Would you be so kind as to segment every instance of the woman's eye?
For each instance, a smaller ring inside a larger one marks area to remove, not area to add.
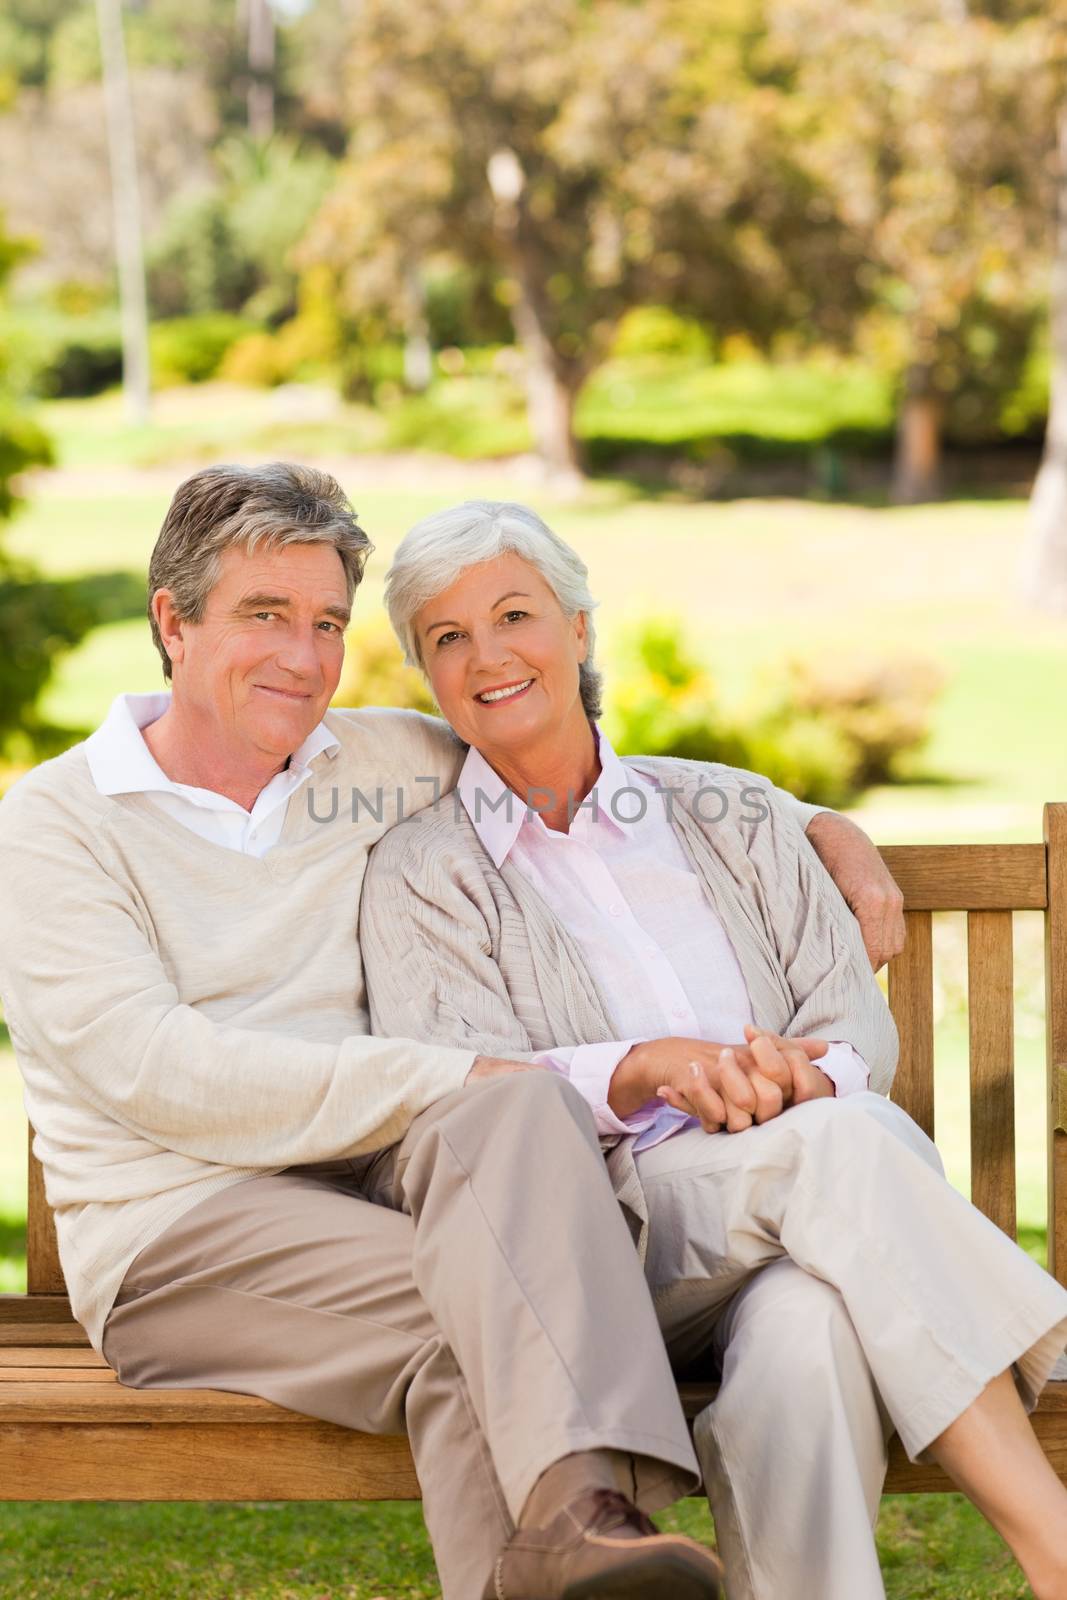
[[[529,614],[522,610],[513,610],[505,614],[505,620],[509,621],[513,620],[526,618]]]
[[[458,632],[452,631],[438,636],[437,643],[438,647],[442,646],[459,637]]]

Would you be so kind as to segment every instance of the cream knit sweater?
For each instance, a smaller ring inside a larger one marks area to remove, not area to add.
[[[404,711],[327,712],[341,748],[315,757],[310,781],[291,798],[280,841],[261,859],[200,839],[139,795],[107,797],[96,790],[80,745],[31,772],[0,803],[0,992],[18,1061],[73,1310],[98,1351],[108,1311],[133,1256],[184,1212],[221,1188],[297,1164],[358,1154],[396,1142],[417,1112],[463,1083],[475,1056],[473,1048],[371,1036],[356,931],[366,852],[401,813],[410,814],[455,782],[465,751],[442,722]],[[391,942],[389,960],[402,979],[406,953],[402,937]]]
[[[466,1045],[481,1053],[516,1058],[566,1045],[596,1043],[621,1036],[573,938],[559,918],[513,863],[494,867],[456,793],[390,833],[372,853],[362,896],[360,926],[373,1028],[386,1034],[400,1027],[439,1045]],[[671,792],[670,821],[736,952],[757,1022],[785,1036],[821,1036],[850,1043],[869,1066],[871,1090],[888,1094],[897,1063],[898,1034],[867,957],[858,924],[805,836],[801,804],[750,772],[723,766],[663,758],[627,757],[628,763]],[[614,1188],[642,1254],[647,1237],[647,1214],[630,1139],[622,1139],[607,1155]],[[763,790],[765,816],[756,820],[750,798],[753,785]],[[393,956],[399,947],[409,952],[401,969]]]

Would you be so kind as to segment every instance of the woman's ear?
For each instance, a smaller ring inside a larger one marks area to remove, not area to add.
[[[578,660],[581,665],[586,661],[588,654],[588,621],[586,612],[582,611],[577,613],[573,620],[573,624],[578,645]]]

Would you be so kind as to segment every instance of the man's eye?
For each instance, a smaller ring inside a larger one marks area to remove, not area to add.
[[[270,611],[261,611],[254,614],[255,619],[269,620],[275,617],[278,614]]]
[[[343,631],[340,625],[334,622],[324,620],[318,625],[324,629],[339,634]]]

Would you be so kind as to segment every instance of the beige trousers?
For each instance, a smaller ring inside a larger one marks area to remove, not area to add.
[[[946,1182],[936,1148],[906,1114],[880,1096],[866,1093],[797,1106],[763,1126],[729,1137],[688,1130],[636,1156],[649,1213],[649,1248],[645,1266],[663,1334],[678,1363],[711,1351],[723,1378],[717,1398],[696,1421],[694,1436],[726,1569],[728,1600],[881,1600],[884,1594],[873,1533],[885,1471],[887,1438],[895,1428],[913,1461],[973,1401],[992,1378],[1012,1366],[1023,1401],[1030,1410],[1067,1342],[1067,1292]]]
[[[600,1447],[623,1453],[639,1504],[653,1511],[696,1489],[700,1474],[645,1280],[600,1151],[591,1110],[575,1089],[556,1073],[533,1071],[477,1083],[447,1096],[416,1118],[403,1142],[375,1158],[322,1163],[246,1180],[202,1201],[141,1251],[131,1264],[103,1332],[103,1352],[122,1382],[136,1388],[212,1388],[256,1394],[295,1410],[363,1431],[409,1433],[445,1600],[479,1600],[490,1569],[539,1473],[570,1452]]]

